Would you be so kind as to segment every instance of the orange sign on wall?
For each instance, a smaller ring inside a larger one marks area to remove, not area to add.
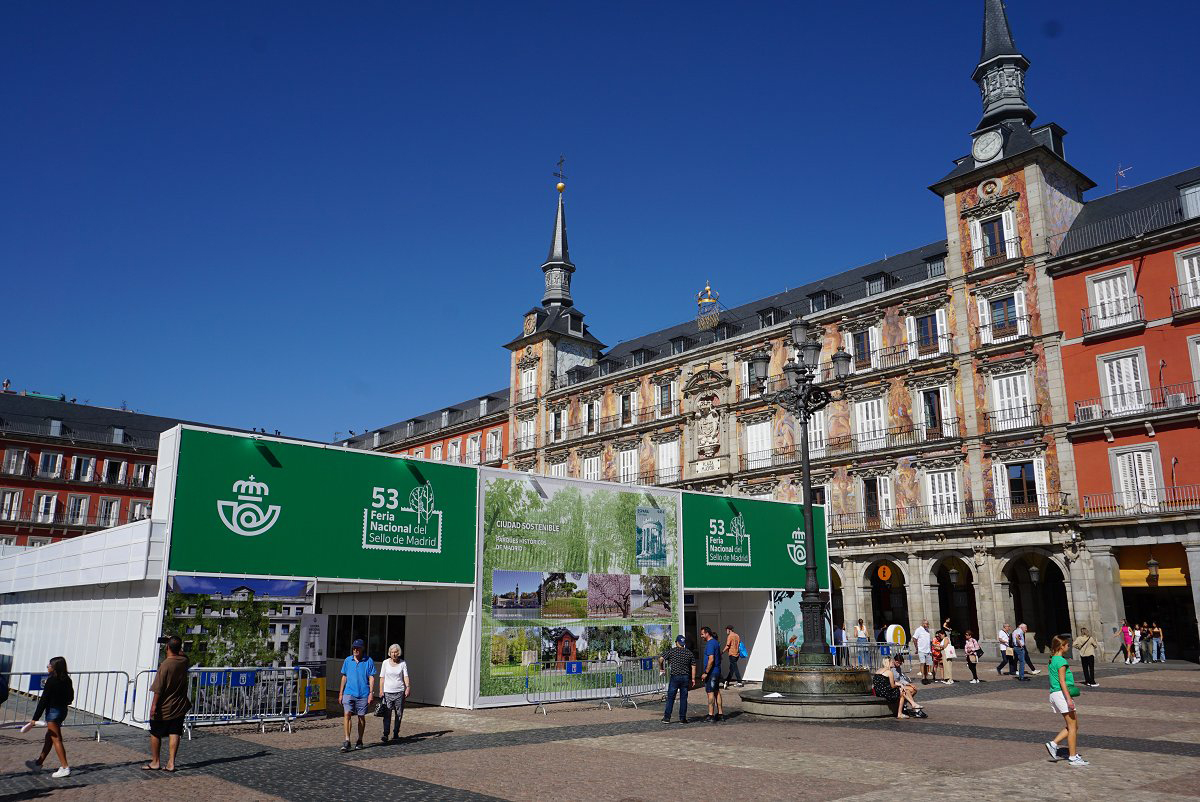
[[[877,575],[880,580],[886,582],[890,580],[892,573],[890,567],[886,564],[880,564],[877,570]]]

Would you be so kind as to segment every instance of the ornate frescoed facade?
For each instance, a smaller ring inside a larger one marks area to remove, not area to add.
[[[802,501],[798,423],[763,397],[784,386],[784,366],[797,355],[789,325],[798,317],[817,327],[822,345],[820,375],[835,399],[809,423],[814,502],[826,505],[831,545],[834,619],[866,622],[875,632],[891,622],[914,628],[923,618],[992,639],[1001,624],[1025,622],[1043,650],[1054,634],[1085,626],[1108,634],[1121,614],[1097,588],[1113,582],[1110,569],[1097,574],[1083,529],[1064,373],[1062,326],[1047,265],[1085,207],[1082,194],[1095,185],[1065,159],[1062,127],[1037,124],[1025,96],[1026,59],[1015,47],[1001,0],[984,0],[983,50],[973,78],[980,86],[984,115],[971,135],[971,152],[930,188],[943,202],[945,239],[733,309],[719,308],[705,290],[696,319],[605,348],[591,333],[569,289],[574,266],[567,245],[562,183],[541,303],[524,314],[520,335],[512,341],[507,466],[544,474]],[[765,389],[751,382],[750,359],[765,351],[770,363]],[[851,356],[850,377],[836,381],[830,359],[841,348]]]

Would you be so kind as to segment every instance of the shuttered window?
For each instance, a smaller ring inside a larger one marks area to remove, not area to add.
[[[1032,417],[1030,413],[1026,372],[993,377],[993,401],[995,408],[994,422],[996,430],[1009,430],[1031,425]]]
[[[927,474],[927,491],[931,510],[932,522],[940,524],[955,523],[959,520],[957,473],[953,469],[944,471],[932,471]]]
[[[1106,387],[1106,410],[1113,412],[1126,413],[1143,407],[1145,402],[1142,380],[1140,358],[1136,353],[1103,360],[1103,370]]]
[[[759,468],[768,467],[772,464],[771,455],[771,421],[763,421],[745,426],[745,445],[744,450],[747,468],[751,470]]]
[[[1192,309],[1200,307],[1200,253],[1195,253],[1181,259],[1182,275],[1181,300],[1185,309]]]
[[[565,478],[567,475],[567,462],[565,461],[556,463],[549,465],[549,476],[555,478]]]
[[[825,409],[814,412],[810,418],[808,426],[809,448],[810,457],[815,458],[824,457],[827,443]]]
[[[634,448],[619,451],[619,482],[627,484],[635,484],[638,479],[638,450]]]
[[[883,408],[883,399],[877,398],[856,402],[854,408],[856,433],[859,449],[871,449],[880,448],[886,446],[885,426]]]
[[[1153,449],[1132,450],[1116,454],[1116,462],[1119,504],[1128,511],[1136,511],[1152,509],[1158,507],[1158,495],[1156,475],[1154,468],[1155,453]]]
[[[659,443],[657,450],[657,477],[659,482],[674,482],[680,478],[679,461],[679,440],[669,442]]]
[[[585,458],[582,463],[583,473],[583,479],[592,481],[599,481],[601,477],[600,464],[600,456],[596,455]]]
[[[1127,274],[1123,273],[1094,281],[1093,286],[1096,326],[1101,327],[1110,327],[1134,321],[1134,312]]]

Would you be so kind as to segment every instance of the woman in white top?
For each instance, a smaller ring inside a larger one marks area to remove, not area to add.
[[[402,651],[398,644],[392,644],[388,650],[388,658],[381,663],[379,671],[381,680],[382,695],[383,723],[382,743],[386,744],[389,740],[389,725],[393,713],[395,717],[391,740],[398,740],[405,700],[411,691],[411,685],[406,662],[401,659]]]
[[[867,663],[869,658],[868,651],[868,642],[869,644],[868,630],[865,625],[864,620],[860,618],[854,628],[857,657],[857,666],[864,667]]]

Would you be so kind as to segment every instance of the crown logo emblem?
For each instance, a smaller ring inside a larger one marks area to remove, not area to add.
[[[265,482],[257,481],[253,474],[245,480],[238,480],[234,482],[231,489],[237,500],[218,500],[217,505],[219,517],[226,528],[238,535],[250,537],[262,535],[272,528],[279,518],[281,510],[280,505],[265,505],[266,498],[269,494],[269,487]]]

